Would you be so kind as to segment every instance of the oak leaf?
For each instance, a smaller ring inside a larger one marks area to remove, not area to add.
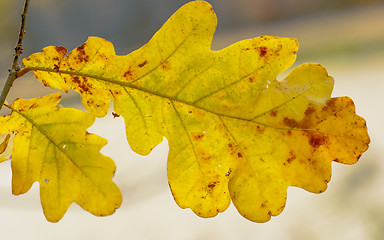
[[[67,91],[71,88],[80,93],[83,104],[89,112],[100,117],[107,113],[111,97],[114,102],[114,112],[125,118],[127,139],[133,150],[140,154],[147,154],[166,137],[169,143],[168,170],[169,184],[175,200],[181,208],[190,208],[200,217],[212,217],[227,209],[231,200],[242,215],[251,221],[264,222],[281,212],[285,205],[288,186],[297,186],[312,192],[324,192],[331,177],[331,161],[350,164],[355,163],[363,152],[367,150],[369,141],[364,119],[356,115],[353,103],[348,97],[332,98],[333,80],[322,66],[311,63],[298,66],[282,81],[276,81],[276,76],[295,62],[298,45],[295,39],[266,36],[241,41],[219,51],[212,51],[210,47],[216,24],[216,17],[210,5],[203,1],[195,1],[185,5],[173,15],[145,46],[125,56],[117,56],[111,43],[100,38],[92,37],[67,55],[64,47],[49,47],[23,60],[26,70],[33,70],[35,77],[47,86]]]
[[[85,130],[94,123],[94,116],[76,109],[59,108],[55,105],[61,100],[61,93],[56,93],[44,97],[26,100],[22,99],[15,100],[13,104],[7,107],[12,110],[11,115],[0,117],[0,134],[11,132],[17,132],[14,138],[11,163],[12,171],[12,192],[16,195],[26,193],[35,181],[39,181],[41,202],[46,219],[52,222],[59,221],[74,201],[84,209],[98,216],[110,215],[120,206],[122,197],[119,188],[111,181],[116,167],[113,161],[99,152],[102,147],[106,144],[106,140],[94,134],[90,134]]]

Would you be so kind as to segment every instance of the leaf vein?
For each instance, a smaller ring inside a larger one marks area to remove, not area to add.
[[[264,115],[285,105],[299,97],[300,97],[306,93],[307,92],[314,87],[315,84],[312,84],[311,86],[306,89],[302,92],[294,96],[290,99],[266,111],[262,113],[257,115],[257,116],[251,118],[251,120],[254,120]]]
[[[184,130],[186,135],[187,135],[189,142],[192,148],[194,155],[196,163],[197,161],[198,167],[199,169],[205,185],[207,188],[207,182],[205,178],[205,175],[203,174],[201,165],[198,157],[194,146],[192,141],[188,133],[188,132],[187,128],[182,119],[179,112],[175,106],[173,101],[171,101],[171,104],[177,115]]]
[[[252,166],[249,159],[245,153],[241,146],[238,142],[234,136],[228,128],[224,121],[223,120],[221,116],[219,116],[219,119],[228,133],[231,137],[237,146],[242,155],[245,159],[249,166],[252,170],[252,173],[255,173],[255,171]]]
[[[133,97],[127,90],[126,87],[123,87],[124,90],[127,94],[139,112],[140,117],[141,117],[144,124],[145,128],[147,128],[147,123],[145,119],[144,114],[139,106],[137,102]]]
[[[187,35],[187,37],[178,45],[175,48],[166,58],[157,65],[144,74],[140,76],[136,79],[130,82],[132,84],[142,79],[153,72],[157,69],[173,56],[178,50],[186,41],[189,35]],[[159,49],[161,49],[160,47]]]

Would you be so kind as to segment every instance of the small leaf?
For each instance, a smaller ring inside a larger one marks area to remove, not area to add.
[[[14,138],[12,157],[12,193],[17,195],[27,192],[35,181],[39,181],[41,202],[47,221],[56,222],[61,219],[72,202],[76,202],[84,209],[98,216],[111,215],[121,204],[121,193],[119,189],[111,180],[114,174],[115,166],[114,161],[98,152],[106,144],[106,140],[94,134],[89,134],[86,130],[94,121],[94,117],[90,114],[74,109],[59,108],[55,106],[60,100],[61,96],[59,92],[44,97],[27,100],[17,99],[9,108],[13,111],[9,116],[0,117],[0,134],[14,131],[18,132]]]
[[[354,164],[368,147],[369,139],[364,119],[356,115],[353,103],[349,98],[331,98],[333,79],[322,66],[313,63],[301,65],[295,69],[283,81],[277,81],[275,77],[294,63],[298,46],[296,39],[267,36],[241,41],[219,51],[212,51],[210,46],[216,26],[216,17],[210,5],[203,1],[194,1],[185,5],[173,15],[146,45],[126,56],[116,56],[112,43],[93,36],[66,56],[66,49],[62,47],[48,47],[24,60],[23,64],[45,85],[67,91],[71,88],[80,93],[84,107],[96,116],[104,116],[107,112],[111,97],[114,102],[114,113],[125,118],[127,139],[133,150],[140,154],[147,154],[166,137],[169,143],[168,170],[168,179],[175,200],[181,208],[190,208],[200,217],[213,217],[227,208],[231,200],[242,215],[251,221],[264,222],[281,213],[285,206],[288,186],[297,186],[316,193],[324,191],[331,176],[331,161]]]

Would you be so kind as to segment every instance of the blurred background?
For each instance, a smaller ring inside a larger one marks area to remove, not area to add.
[[[11,173],[9,161],[0,164],[0,239],[230,239],[384,239],[384,147],[383,107],[384,73],[384,0],[209,0],[218,16],[218,25],[212,47],[217,50],[243,39],[266,35],[298,38],[300,47],[295,67],[304,62],[316,62],[322,64],[335,79],[334,96],[349,96],[355,101],[357,113],[365,118],[371,138],[370,147],[357,164],[350,166],[333,163],[333,177],[326,192],[322,194],[313,194],[297,188],[289,188],[287,205],[282,214],[263,224],[252,223],[240,216],[232,205],[227,211],[212,219],[201,219],[188,210],[182,210],[176,205],[169,190],[166,175],[166,162],[168,147],[165,139],[149,156],[143,157],[132,152],[126,142],[123,119],[119,118],[114,119],[110,113],[107,118],[97,119],[96,123],[89,131],[108,139],[110,143],[101,151],[116,160],[117,170],[114,180],[121,188],[124,199],[121,207],[113,216],[97,218],[73,204],[60,222],[53,224],[46,221],[40,206],[38,184],[34,184],[29,193],[15,197],[11,193]],[[27,20],[23,58],[49,45],[65,46],[69,51],[82,44],[90,36],[99,36],[112,42],[118,54],[127,54],[146,43],[150,38],[176,10],[188,1],[173,0],[31,0]],[[0,0],[0,81],[3,86],[12,62],[24,0]],[[30,98],[58,91],[46,88],[29,74],[15,81],[7,100],[11,103],[15,97]],[[77,93],[70,92],[63,97],[62,105],[82,109]],[[288,71],[278,77],[282,80]]]

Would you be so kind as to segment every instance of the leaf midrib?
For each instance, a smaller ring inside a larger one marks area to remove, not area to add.
[[[35,67],[21,69],[24,71],[42,71],[62,74],[73,75],[83,77],[92,78],[97,80],[114,84],[126,87],[140,91],[170,100],[170,101],[177,102],[188,105],[221,117],[229,118],[253,123],[258,124],[265,127],[272,128],[278,130],[305,131],[312,132],[316,132],[332,136],[336,136],[335,134],[322,132],[318,130],[314,129],[294,128],[284,127],[279,127],[273,126],[260,122],[253,120],[261,116],[266,114],[270,111],[266,111],[250,119],[235,116],[227,114],[219,113],[206,108],[200,106],[196,106],[193,102],[189,102],[184,100],[175,98],[167,95],[152,91],[132,84],[128,82],[124,82],[116,80],[112,80],[108,78],[99,76],[95,76],[90,74],[78,73],[70,71],[60,70],[58,71],[51,69]],[[296,99],[312,88],[312,86],[295,96],[291,99],[284,102],[275,107],[270,110],[271,111],[278,108],[287,103]],[[350,138],[350,137],[343,136],[343,138],[352,139],[359,141],[359,139]]]
[[[110,79],[105,77],[99,76],[94,76],[94,75],[62,70],[57,71],[53,69],[44,68],[40,67],[31,67],[29,68],[25,68],[25,71],[41,71],[55,73],[60,74],[64,74],[82,77],[91,78],[100,81],[115,84],[120,86],[127,87],[133,89],[153,95],[175,102],[177,102],[188,105],[218,116],[230,118],[245,121],[255,123],[263,126],[272,128],[280,130],[294,130],[296,129],[280,127],[276,127],[260,122],[253,120],[263,115],[267,112],[262,113],[257,116],[253,117],[250,119],[244,118],[222,113],[219,113],[209,109],[201,106],[197,106],[192,102],[187,101],[180,99],[175,98],[164,94],[149,90],[145,88],[134,85],[129,82],[124,82]],[[309,129],[299,129],[302,130],[311,130]],[[297,96],[296,97],[290,100],[294,100]]]

